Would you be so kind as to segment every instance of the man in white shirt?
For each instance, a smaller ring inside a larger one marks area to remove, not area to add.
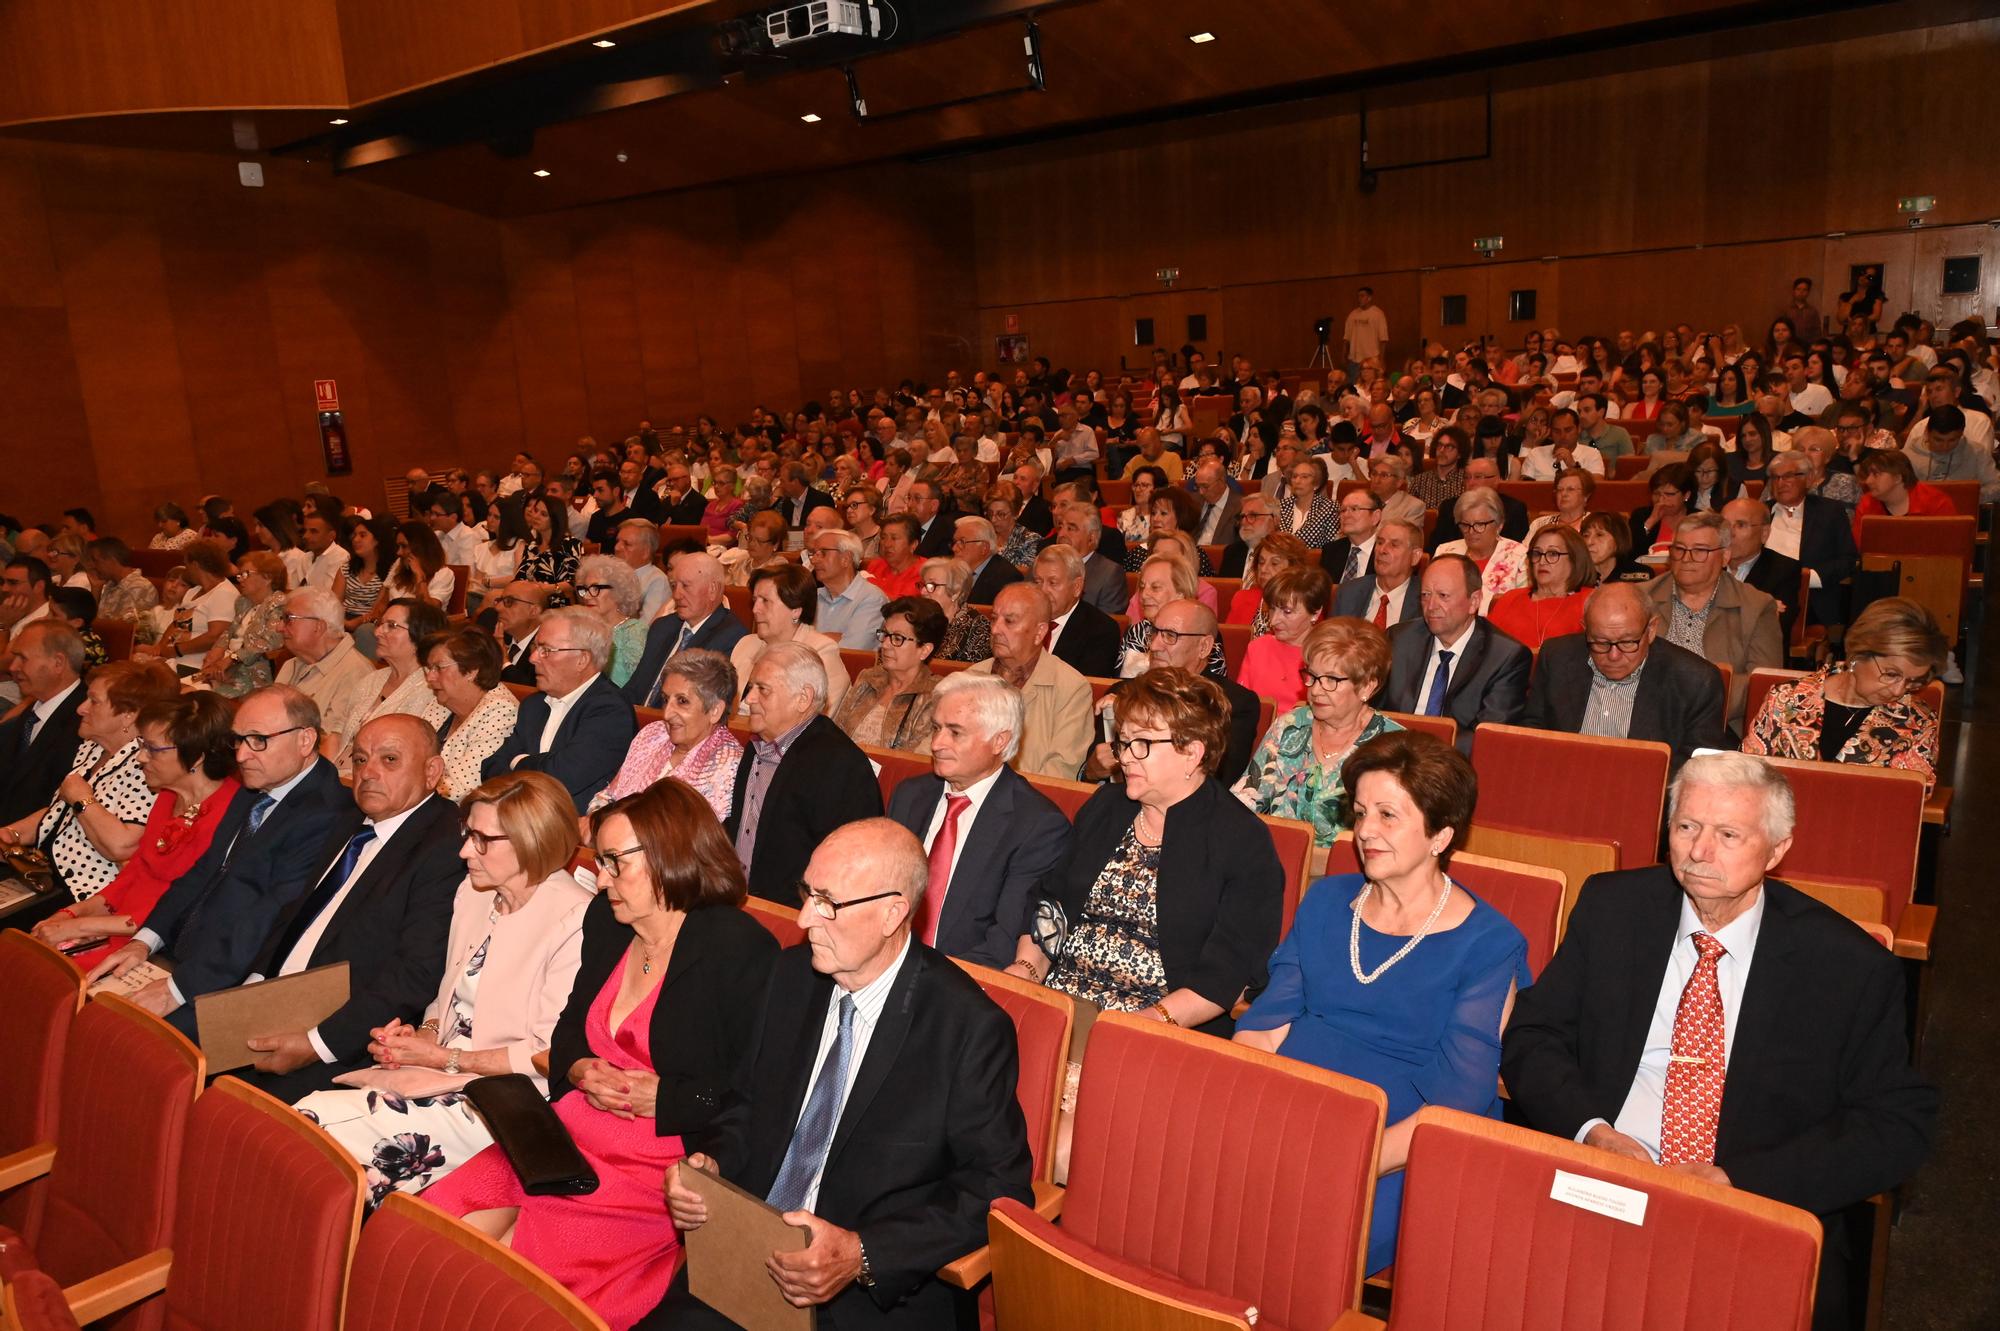
[[[1922,449],[1937,426],[1932,421],[1947,405],[1960,412],[1963,423],[1959,428],[1965,441],[1976,451],[1991,455],[1996,444],[1993,418],[1985,412],[1965,408],[1960,401],[1962,394],[1955,374],[1948,369],[1937,371],[1927,377],[1924,388],[1926,415],[1912,424],[1904,439],[1905,452]],[[1919,463],[1919,478],[1924,480],[1923,467]]]
[[[1343,333],[1348,372],[1351,376],[1357,374],[1362,361],[1380,357],[1389,337],[1389,329],[1385,313],[1374,302],[1373,287],[1363,286],[1357,290],[1357,304],[1346,316]]]
[[[1385,631],[1417,616],[1419,612],[1419,594],[1413,572],[1423,549],[1423,528],[1403,519],[1380,520],[1372,535],[1372,570],[1339,585],[1332,614],[1366,619]]]
[[[614,541],[614,555],[633,569],[644,597],[640,620],[649,624],[667,609],[671,593],[666,573],[655,562],[660,542],[659,527],[650,521],[634,518],[619,524]]]
[[[1833,403],[1833,394],[1823,385],[1810,380],[1805,359],[1802,355],[1788,355],[1783,361],[1783,372],[1786,378],[1792,410],[1816,418]]]
[[[337,542],[335,524],[317,512],[306,515],[301,534],[302,546],[311,557],[307,578],[308,585],[332,594],[336,591],[351,559],[350,553]]]
[[[350,741],[379,694],[379,666],[362,655],[345,629],[342,607],[328,592],[311,587],[287,594],[281,630],[286,646],[294,656],[279,669],[276,683],[295,687],[319,706],[323,753],[338,765],[344,765]]]
[[[1552,481],[1564,471],[1579,467],[1597,476],[1605,475],[1605,463],[1602,453],[1592,445],[1582,442],[1579,417],[1573,409],[1563,408],[1553,413],[1550,423],[1550,442],[1522,451],[1519,458],[1519,479],[1530,481]]]
[[[1091,474],[1099,455],[1097,439],[1093,429],[1080,423],[1079,414],[1074,404],[1065,404],[1058,412],[1059,427],[1053,438],[1053,473],[1059,481],[1069,473]]]
[[[426,519],[438,538],[448,565],[471,565],[478,544],[486,535],[481,529],[467,525],[461,520],[460,501],[456,496],[433,496],[428,505]]]
[[[631,704],[606,673],[612,650],[610,627],[592,611],[577,605],[544,612],[531,653],[539,691],[522,701],[513,733],[482,765],[482,776],[488,779],[512,770],[540,770],[563,783],[580,809],[616,775],[637,728]]]

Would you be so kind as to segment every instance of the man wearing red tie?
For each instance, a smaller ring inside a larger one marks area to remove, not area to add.
[[[1514,1107],[1531,1126],[1605,1150],[1776,1199],[1819,1215],[1825,1230],[1814,1326],[1849,1327],[1856,1262],[1868,1249],[1849,1234],[1850,1212],[1914,1174],[1930,1148],[1938,1097],[1909,1064],[1901,967],[1887,949],[1843,917],[1768,874],[1789,850],[1794,819],[1793,797],[1781,771],[1750,755],[1716,752],[1690,758],[1673,784],[1669,809],[1669,865],[1597,875],[1586,882],[1558,951],[1534,986],[1520,994],[1504,1036],[1502,1074]]]
[[[1022,726],[1023,702],[1020,693],[999,677],[960,672],[937,684],[932,749],[933,773],[908,777],[891,792],[887,815],[911,831],[925,847],[929,865],[928,887],[912,927],[919,940],[953,957],[1001,969],[1012,961],[1020,935],[1027,930],[1031,891],[1061,860],[1068,846],[1070,823],[1060,810],[1010,767]]]

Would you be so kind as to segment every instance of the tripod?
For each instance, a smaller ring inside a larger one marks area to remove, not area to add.
[[[1317,349],[1308,363],[1308,368],[1320,368],[1331,369],[1335,367],[1331,355],[1328,339],[1322,338],[1318,343]]]

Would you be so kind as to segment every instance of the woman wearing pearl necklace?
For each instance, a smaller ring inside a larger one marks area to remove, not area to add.
[[[1303,898],[1291,929],[1271,959],[1269,984],[1238,1024],[1235,1040],[1376,1084],[1388,1097],[1366,1270],[1377,1272],[1392,1262],[1403,1178],[1415,1110],[1430,1103],[1497,1117],[1500,1037],[1516,988],[1530,983],[1524,938],[1505,917],[1450,880],[1444,867],[1453,843],[1471,821],[1478,786],[1470,765],[1452,746],[1418,732],[1391,732],[1359,746],[1342,767],[1360,873],[1323,878]]]

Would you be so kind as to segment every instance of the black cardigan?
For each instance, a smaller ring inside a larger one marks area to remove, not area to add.
[[[1226,1038],[1234,1031],[1230,1010],[1245,990],[1257,991],[1266,981],[1268,960],[1280,939],[1284,878],[1270,834],[1256,816],[1212,778],[1167,811],[1160,851],[1157,889],[1158,944],[1169,990],[1188,988],[1222,1008],[1224,1014],[1197,1029]],[[1102,786],[1076,814],[1069,855],[1044,884],[1044,895],[1061,906],[1073,930],[1083,916],[1090,890],[1140,810],[1138,802],[1128,797],[1121,783]]]
[[[732,1081],[749,1043],[778,946],[772,935],[747,913],[732,906],[716,906],[689,911],[675,944],[650,1022],[650,1047],[654,1069],[660,1079],[654,1118],[658,1136],[683,1135],[690,1152],[704,1148],[695,1142],[739,1089]],[[584,1031],[589,1010],[633,938],[633,930],[615,920],[608,898],[600,893],[585,911],[581,960],[573,989],[551,1038],[549,1080],[551,1102],[573,1091],[567,1073],[577,1060],[593,1056]]]

